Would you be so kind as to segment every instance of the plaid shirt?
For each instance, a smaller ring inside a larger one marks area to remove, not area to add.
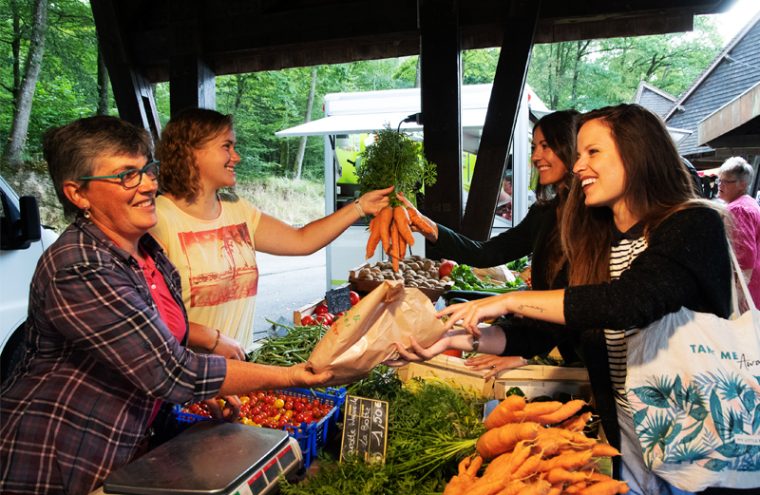
[[[15,373],[6,383],[0,396],[0,493],[57,493],[86,494],[99,486],[111,471],[129,462],[146,433],[148,419],[156,399],[177,403],[206,399],[218,394],[226,373],[226,361],[218,356],[196,354],[184,348],[172,335],[161,319],[137,261],[115,245],[91,222],[81,218],[68,228],[40,259],[31,287],[26,343],[27,353]],[[141,246],[155,261],[175,299],[182,308],[179,275],[151,236],[145,235],[140,241]]]

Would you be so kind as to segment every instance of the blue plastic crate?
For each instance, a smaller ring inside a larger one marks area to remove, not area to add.
[[[283,428],[292,437],[297,440],[303,454],[304,464],[307,469],[316,457],[319,449],[326,443],[330,429],[335,427],[340,417],[340,412],[346,397],[346,388],[329,388],[324,392],[300,388],[290,388],[274,391],[286,395],[301,397],[315,398],[323,402],[332,403],[333,407],[328,413],[317,422],[302,425],[300,429],[293,431],[292,427]],[[176,421],[180,423],[190,424],[211,419],[206,417],[181,411],[182,406],[175,404],[173,411]]]

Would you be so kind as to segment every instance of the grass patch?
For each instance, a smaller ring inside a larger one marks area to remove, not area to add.
[[[292,179],[280,177],[270,177],[237,184],[235,190],[238,195],[248,200],[262,211],[286,223],[293,225],[303,225],[324,216],[325,212],[324,199],[324,184],[317,182],[300,179]]]

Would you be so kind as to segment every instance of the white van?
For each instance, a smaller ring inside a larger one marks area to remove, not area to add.
[[[1,202],[0,221],[0,272],[2,280],[0,284],[0,380],[5,380],[23,355],[24,349],[24,323],[26,319],[30,285],[38,260],[45,249],[57,239],[57,234],[51,229],[41,225],[38,206],[35,198],[31,196],[19,197],[8,183],[0,176],[0,198]]]

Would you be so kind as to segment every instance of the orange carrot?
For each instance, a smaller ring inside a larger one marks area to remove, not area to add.
[[[591,418],[593,414],[589,411],[583,413],[578,416],[572,417],[564,421],[557,426],[572,431],[582,431]]]
[[[536,418],[535,421],[541,424],[553,424],[561,422],[576,414],[586,403],[582,400],[571,400],[552,412],[547,414],[544,414]]]
[[[580,468],[589,462],[592,456],[591,450],[585,450],[583,451],[563,453],[550,459],[544,460],[538,470],[541,471],[549,471],[555,468],[561,468],[569,470]]]
[[[586,488],[587,484],[587,483],[582,481],[574,484],[570,485],[565,488],[564,493],[567,494],[571,495],[580,493]]]
[[[548,401],[546,402],[536,402],[528,403],[523,410],[515,413],[515,417],[517,421],[534,421],[541,416],[555,412],[563,406],[562,402],[554,401]]]
[[[470,486],[467,492],[467,495],[494,495],[503,489],[508,480],[497,478],[486,479],[484,478],[480,478]]]
[[[537,435],[540,427],[537,423],[531,422],[523,423],[509,423],[497,428],[489,430],[480,437],[476,444],[476,450],[484,459],[491,459],[505,452],[511,451],[520,440],[533,440]]]
[[[404,259],[406,254],[407,244],[404,239],[400,234],[400,231],[398,236],[399,242],[399,259],[402,260]]]
[[[488,416],[484,422],[484,426],[489,429],[503,425],[507,423],[516,421],[517,419],[514,414],[517,411],[523,410],[526,406],[526,402],[524,397],[517,395],[512,395],[501,401]]]
[[[517,468],[512,475],[513,479],[523,479],[531,476],[535,474],[537,469],[540,464],[542,460],[543,453],[539,452],[539,453],[531,456],[526,459],[524,463]]]
[[[580,491],[581,495],[609,495],[624,494],[629,491],[627,484],[616,480],[610,480],[596,483]]]
[[[551,487],[550,483],[544,480],[538,480],[528,485],[517,493],[516,495],[544,495],[548,492]]]
[[[595,444],[595,440],[584,437],[582,434],[565,430],[551,431],[548,429],[540,431],[538,436],[535,441],[535,447],[539,449],[548,457],[569,450],[582,450],[587,449]],[[574,438],[570,435],[574,433],[584,438]]]
[[[586,481],[589,477],[589,473],[581,471],[572,472],[561,468],[554,468],[549,471],[546,479],[553,484],[566,482],[571,483],[576,483],[582,481]]]
[[[427,234],[430,235],[435,233],[434,228],[428,224],[426,220],[422,218],[414,208],[407,208],[407,212],[409,216],[412,225],[414,225],[423,235]]]
[[[410,220],[407,214],[407,209],[403,206],[396,206],[393,210],[393,217],[394,221],[398,226],[399,233],[408,245],[413,246],[414,244],[414,240],[410,226],[409,228]]]
[[[378,220],[378,224],[377,227],[380,231],[383,249],[384,253],[390,253],[391,246],[390,229],[393,215],[393,211],[391,207],[387,206],[380,211],[377,216]]]
[[[471,461],[471,457],[468,456],[463,459],[460,462],[458,466],[458,474],[461,475],[466,473],[469,465]]]
[[[497,493],[497,495],[516,495],[523,489],[528,485],[522,481],[518,480],[515,480],[508,483],[503,490]]]
[[[501,454],[490,462],[484,472],[483,478],[486,478],[495,476],[504,477],[504,472],[511,473],[511,469],[509,467],[513,457],[520,444],[518,443],[514,451]],[[527,451],[530,451],[529,447]]]
[[[395,222],[390,224],[390,238],[391,236],[390,254],[392,265],[395,272],[399,272],[399,235],[397,227]]]
[[[554,484],[547,493],[547,495],[561,495],[563,490],[563,485],[561,484]]]
[[[592,455],[595,457],[612,457],[620,455],[620,452],[614,447],[608,444],[604,443],[596,443],[592,448]]]
[[[365,257],[367,259],[371,258],[374,254],[377,246],[381,238],[380,231],[377,227],[378,223],[378,218],[374,217],[369,224],[369,231],[370,235],[367,243]]]
[[[471,461],[469,466],[466,471],[466,474],[471,475],[469,476],[475,477],[483,462],[483,458],[479,456],[475,456],[475,458]]]

